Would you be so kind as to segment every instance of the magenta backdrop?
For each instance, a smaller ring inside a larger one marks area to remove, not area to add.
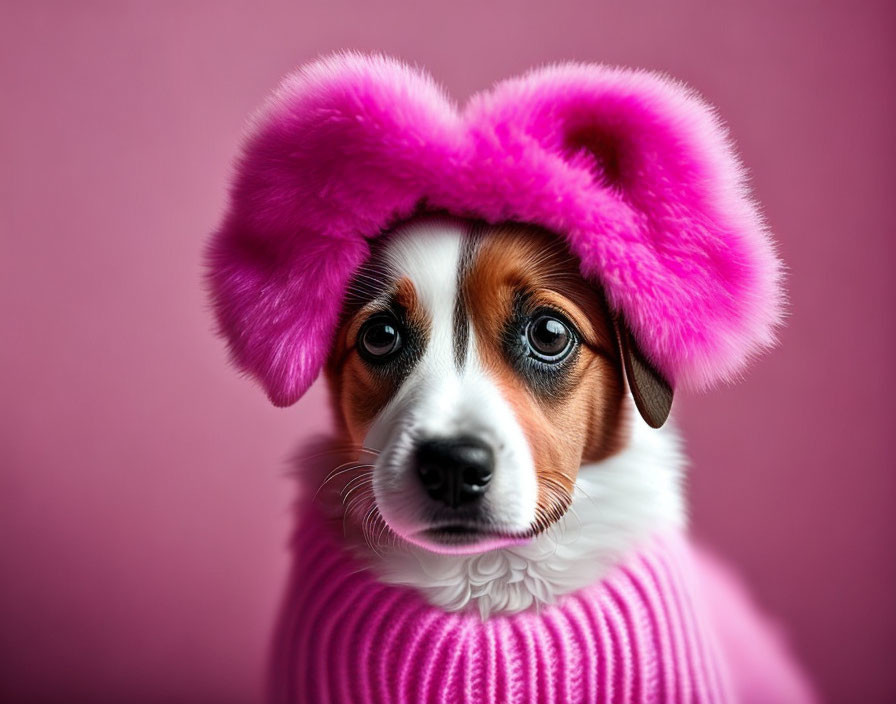
[[[455,2],[424,9],[420,2],[368,2],[314,8],[296,3],[214,2],[5,2],[0,11],[0,227],[0,292],[3,310],[0,508],[0,700],[248,702],[259,694],[267,636],[284,576],[291,490],[284,463],[299,437],[325,426],[325,402],[319,386],[292,410],[270,408],[262,393],[227,368],[199,284],[202,241],[222,211],[226,176],[243,120],[286,70],[323,52],[342,47],[385,51],[429,67],[458,99],[531,65],[561,59],[595,60],[665,70],[692,83],[719,107],[730,124],[789,267],[790,319],[779,349],[755,365],[744,384],[678,403],[694,464],[691,485],[695,531],[740,566],[762,604],[788,626],[797,650],[831,701],[896,700],[896,535],[893,433],[894,263],[894,84],[896,9],[892,2],[744,3],[739,7],[699,2]]]

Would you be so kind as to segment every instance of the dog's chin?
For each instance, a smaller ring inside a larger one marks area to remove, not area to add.
[[[463,555],[476,554],[506,547],[528,543],[533,537],[529,534],[515,534],[492,531],[484,528],[450,524],[431,527],[403,536],[406,541],[431,552],[443,554],[458,554]]]

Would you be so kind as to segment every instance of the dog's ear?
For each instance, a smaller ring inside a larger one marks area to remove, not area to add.
[[[660,428],[667,420],[673,401],[673,388],[667,380],[644,355],[621,315],[615,318],[615,324],[625,375],[637,408],[644,421],[653,428]]]

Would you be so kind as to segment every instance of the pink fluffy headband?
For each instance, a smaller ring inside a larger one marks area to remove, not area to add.
[[[612,308],[623,316],[644,354],[674,387],[700,388],[738,372],[750,356],[771,344],[781,308],[780,265],[765,225],[747,191],[742,169],[713,110],[683,85],[652,73],[579,64],[552,66],[500,83],[458,108],[428,75],[386,57],[339,54],[311,63],[288,76],[252,122],[232,185],[229,209],[209,248],[209,277],[217,319],[236,365],[261,381],[275,405],[292,405],[319,374],[332,341],[347,282],[369,254],[369,241],[415,214],[435,210],[494,223],[512,221],[539,225],[560,235],[580,261],[583,274],[601,285]]]

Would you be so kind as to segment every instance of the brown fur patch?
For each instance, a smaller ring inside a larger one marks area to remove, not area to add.
[[[602,460],[620,450],[626,438],[623,407],[624,381],[611,317],[600,289],[582,278],[577,261],[556,236],[531,226],[509,225],[494,229],[483,238],[469,272],[461,284],[476,335],[478,354],[487,373],[492,377],[511,406],[529,441],[539,485],[536,532],[559,518],[570,504],[578,469],[583,462]],[[561,312],[579,331],[582,341],[573,363],[557,373],[565,375],[562,393],[547,395],[538,393],[508,358],[504,334],[520,295],[525,295],[529,311],[544,306]]]

